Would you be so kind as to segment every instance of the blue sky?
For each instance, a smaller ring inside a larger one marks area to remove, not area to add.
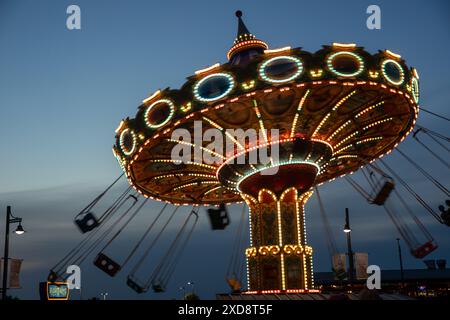
[[[80,237],[71,220],[76,213],[121,172],[111,152],[115,129],[122,118],[134,115],[141,100],[159,88],[179,87],[194,71],[217,62],[223,62],[236,33],[235,9],[243,9],[245,22],[251,31],[274,48],[288,45],[314,51],[331,42],[354,42],[372,52],[387,48],[402,55],[408,64],[419,69],[421,84],[421,105],[428,109],[448,116],[450,52],[449,1],[166,1],[15,1],[1,0],[0,5],[0,126],[0,212],[4,212],[7,204],[12,205],[15,214],[24,218],[24,227],[29,231],[21,238],[12,235],[11,248],[12,256],[23,258],[22,289],[12,292],[21,298],[38,298],[37,284],[46,277],[47,271]],[[325,186],[322,192],[339,245],[344,249],[344,238],[341,233],[343,209],[350,206],[355,250],[370,252],[370,262],[385,268],[397,268],[395,239],[399,235],[382,209],[368,205],[341,180]],[[232,245],[235,223],[223,232],[211,232],[203,210],[200,225],[181,262],[165,298],[179,297],[178,287],[189,280],[194,281],[200,296],[213,299],[214,293],[228,291],[223,279]],[[123,284],[126,272],[112,280],[87,263],[83,270],[84,297],[97,295],[102,291],[108,291],[111,298],[159,298],[152,294],[137,296]],[[307,220],[310,242],[315,249],[315,270],[327,271],[329,267],[326,244],[315,198],[307,206]],[[445,199],[432,186],[395,154],[388,159],[415,188],[435,206]],[[411,201],[418,215],[432,232],[441,248],[430,258],[450,258],[449,229],[438,224]],[[407,139],[402,149],[422,163],[448,187],[450,174],[418,145]],[[366,29],[366,7],[371,4],[379,4],[382,14],[382,30]],[[70,31],[66,28],[66,9],[72,3],[81,7],[82,30]],[[448,133],[448,123],[421,112],[418,124],[442,133]],[[115,253],[121,256],[143,227],[136,221],[118,243]],[[148,223],[148,216],[156,214],[160,204],[152,202],[141,218]],[[404,253],[407,268],[422,267],[422,263]],[[240,208],[232,207],[232,217],[237,222]]]

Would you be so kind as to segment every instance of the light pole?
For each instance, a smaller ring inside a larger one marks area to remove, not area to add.
[[[100,293],[100,294],[103,298],[103,300],[106,300],[106,298],[108,295],[108,293],[106,292],[104,293]]]
[[[192,286],[192,293],[195,294],[195,286],[194,288],[195,283],[191,281],[190,281],[186,283],[188,284],[186,285],[188,285]]]
[[[400,238],[397,238],[398,249],[399,259],[400,266],[401,280],[401,287],[403,287],[404,281],[404,271],[403,266],[402,255],[400,243]]]
[[[345,223],[343,231],[346,233],[347,241],[348,252],[349,264],[349,272],[348,276],[350,287],[351,288],[353,284],[353,278],[354,268],[353,255],[351,243],[351,230],[349,220],[349,210],[347,207],[345,210]]]
[[[18,223],[15,233],[19,235],[23,234],[25,232],[21,224],[23,218],[14,217],[11,212],[11,206],[7,206],[6,218],[5,231],[5,240],[3,268],[2,295],[2,300],[6,300],[7,292],[8,265],[9,253],[9,240],[10,224]]]
[[[186,287],[184,286],[180,287],[179,289],[182,293],[183,294],[182,299],[183,300],[185,300],[186,294]]]

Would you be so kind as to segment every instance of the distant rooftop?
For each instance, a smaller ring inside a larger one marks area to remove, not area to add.
[[[334,297],[340,296],[336,294],[324,293],[309,293],[289,294],[285,294],[279,293],[281,294],[217,294],[216,296],[217,300],[231,300],[235,301],[244,300],[297,300],[335,300]],[[382,300],[416,300],[404,295],[396,294],[381,293],[378,297]],[[347,300],[361,300],[361,296],[357,293],[344,294],[349,298]],[[342,299],[336,299],[341,301]]]
[[[404,281],[419,280],[446,280],[450,281],[450,268],[444,269],[404,269]],[[401,280],[401,270],[381,270],[381,282],[395,282]],[[314,275],[316,284],[326,284],[337,281],[334,277],[333,272],[316,272]]]

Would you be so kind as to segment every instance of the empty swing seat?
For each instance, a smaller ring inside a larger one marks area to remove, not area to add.
[[[152,283],[152,288],[155,293],[158,293],[165,292],[165,289],[161,283],[154,283],[153,285]]]
[[[347,271],[344,269],[338,269],[332,268],[333,276],[334,274],[334,279],[339,280],[343,280],[347,278]]]
[[[114,277],[121,268],[121,266],[116,262],[104,254],[103,253],[99,253],[96,258],[94,262],[94,265],[98,267],[101,270],[112,277]]]
[[[227,282],[230,287],[231,288],[233,293],[236,293],[241,291],[241,284],[237,279],[233,278],[227,278]]]
[[[392,181],[386,180],[381,187],[376,193],[371,202],[374,204],[379,205],[383,205],[387,199],[394,188],[394,184]]]
[[[143,293],[147,291],[144,287],[140,285],[130,277],[127,277],[127,284],[131,289],[140,294],[141,293]]]
[[[47,281],[50,282],[55,282],[60,279],[62,278],[54,271],[52,270],[51,269],[47,278]]]
[[[221,204],[219,208],[218,209],[212,208],[207,210],[211,224],[212,231],[213,230],[222,230],[226,228],[229,225],[230,221],[227,210],[226,209],[224,204]]]
[[[92,212],[88,212],[76,217],[74,222],[78,227],[82,233],[85,233],[90,231],[99,226],[99,222],[95,216]]]
[[[445,210],[447,211],[441,213],[441,215],[440,215],[442,220],[445,225],[450,226],[450,209]]]
[[[436,245],[432,239],[424,244],[412,250],[412,252],[411,252],[414,257],[421,259],[433,251],[438,248],[437,243]]]

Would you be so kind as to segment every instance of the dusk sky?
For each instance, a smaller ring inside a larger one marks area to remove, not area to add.
[[[450,34],[450,1],[255,1],[173,1],[70,1],[60,0],[46,1],[0,0],[0,171],[0,248],[3,254],[4,221],[7,204],[12,206],[13,214],[23,218],[24,236],[10,235],[10,257],[24,259],[21,277],[22,289],[8,292],[23,299],[39,299],[38,284],[46,279],[49,269],[83,237],[73,223],[73,217],[122,172],[111,151],[114,141],[114,131],[122,118],[135,115],[141,100],[160,88],[179,88],[194,71],[219,62],[226,63],[226,54],[236,35],[237,23],[234,13],[238,8],[244,12],[244,21],[251,32],[274,48],[291,46],[314,52],[333,42],[356,43],[372,53],[385,49],[401,54],[408,64],[418,69],[420,75],[421,105],[426,109],[447,116],[450,97]],[[113,299],[138,299],[181,298],[180,286],[192,280],[201,299],[212,299],[216,293],[230,291],[224,279],[242,206],[230,206],[232,224],[224,231],[211,231],[204,207],[200,209],[200,222],[165,293],[160,295],[149,292],[139,296],[125,285],[126,275],[132,263],[115,278],[110,278],[92,265],[93,255],[82,266],[83,299],[105,292]],[[345,250],[345,237],[342,231],[345,207],[350,208],[354,252],[369,252],[369,264],[377,264],[383,269],[398,269],[396,239],[399,235],[383,208],[369,204],[343,180],[336,180],[320,189],[340,252]],[[306,219],[309,243],[314,249],[314,271],[330,271],[330,263],[323,226],[319,214],[317,199],[314,195],[307,204]],[[394,151],[386,160],[435,208],[445,201],[445,196]],[[122,260],[162,205],[150,200],[146,207],[117,240],[108,253]],[[434,236],[439,248],[427,258],[450,260],[450,229],[438,223],[416,202],[399,188],[417,215]],[[450,185],[449,171],[410,137],[399,146],[449,189]],[[421,111],[418,124],[446,135],[450,132],[448,123]],[[67,30],[66,25],[66,7],[76,3],[81,9],[81,30]],[[381,30],[368,30],[366,8],[373,3],[381,7]],[[180,226],[188,208],[184,206],[162,241],[168,243]],[[424,268],[424,263],[410,255],[406,246],[402,241],[405,268]],[[126,187],[124,181],[113,193]]]

